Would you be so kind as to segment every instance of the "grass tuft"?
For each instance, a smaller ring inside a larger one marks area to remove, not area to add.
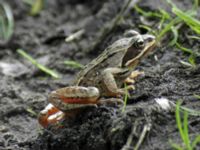
[[[172,147],[178,150],[185,150],[183,149],[191,150],[195,149],[197,144],[200,142],[200,135],[197,135],[195,139],[194,139],[192,143],[190,140],[188,128],[188,113],[185,109],[183,112],[183,122],[180,115],[180,113],[183,107],[180,106],[180,102],[179,100],[176,106],[176,110],[175,114],[176,118],[176,123],[182,140],[184,144],[184,146],[171,142]]]
[[[21,49],[17,49],[17,52],[22,56],[28,60],[39,69],[49,75],[53,77],[54,78],[60,78],[60,76],[54,71],[48,68],[41,64],[40,64],[32,57],[24,51]]]
[[[200,34],[200,21],[199,21],[196,19],[191,15],[187,12],[184,12],[177,8],[178,7],[173,7],[172,10],[173,13],[177,15],[180,19],[182,19],[185,23],[186,24],[194,31],[198,34]]]
[[[184,23],[189,26],[191,30],[192,30],[198,34],[200,34],[200,21],[193,17],[197,14],[197,9],[199,4],[198,0],[194,0],[193,8],[192,9],[185,12],[184,12],[178,8],[177,7],[171,0],[167,0],[167,2],[172,8],[171,12],[176,15],[175,17],[171,17],[169,13],[162,9],[159,10],[159,12],[147,12],[138,7],[137,5],[134,7],[137,12],[146,17],[156,17],[160,19],[160,21],[157,27],[157,29],[150,29],[152,28],[145,25],[140,25],[140,27],[145,29],[149,32],[153,33],[157,37],[157,41],[159,42],[164,38],[162,37],[166,37],[167,33],[171,32],[173,33],[173,37],[171,41],[169,43],[170,47],[176,45],[177,47],[178,48],[184,52],[189,54],[188,61],[188,62],[183,61],[179,61],[183,64],[189,67],[196,67],[196,57],[200,55],[197,51],[186,48],[179,43],[178,44],[179,34],[179,30]],[[195,35],[188,36],[188,37],[199,41],[200,37]]]
[[[182,64],[187,64],[189,62],[190,65],[185,65],[187,66],[196,67],[196,59],[197,53],[196,55],[195,51],[192,50],[182,46],[178,43],[176,41],[176,44],[177,48],[178,48],[184,52],[190,54],[189,59],[188,57],[188,62],[182,63],[185,61],[181,61]]]

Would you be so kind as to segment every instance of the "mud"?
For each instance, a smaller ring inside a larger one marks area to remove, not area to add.
[[[181,144],[181,139],[176,124],[174,109],[165,110],[158,107],[155,100],[157,98],[165,98],[175,103],[180,99],[184,106],[196,110],[200,110],[200,102],[193,94],[200,95],[200,58],[197,58],[197,67],[193,68],[187,67],[180,63],[180,59],[187,61],[188,55],[174,47],[168,46],[169,38],[164,39],[149,57],[142,61],[136,69],[145,71],[145,76],[138,78],[135,84],[136,90],[132,92],[126,108],[122,113],[122,107],[118,105],[103,105],[96,108],[88,108],[83,110],[74,118],[67,119],[62,122],[63,127],[57,129],[50,127],[46,129],[42,129],[37,122],[37,115],[47,104],[48,94],[53,90],[69,85],[79,70],[64,65],[64,60],[74,60],[86,64],[95,57],[111,43],[117,39],[121,38],[126,30],[134,28],[142,33],[147,32],[137,27],[142,23],[141,16],[132,9],[128,9],[122,21],[99,41],[98,40],[101,36],[102,28],[106,28],[122,7],[122,1],[118,0],[112,1],[92,1],[86,0],[82,1],[76,0],[57,1],[51,0],[46,1],[46,6],[39,15],[33,17],[28,14],[29,7],[20,0],[7,0],[13,9],[15,20],[15,28],[14,35],[8,43],[1,42],[0,49],[0,135],[0,149],[22,150],[53,150],[57,149],[84,150],[118,150],[126,146],[127,138],[132,138],[131,148],[136,145],[145,127],[149,129],[146,133],[140,148],[144,150],[155,149],[172,149],[170,141]],[[24,49],[28,53],[35,58],[42,64],[57,71],[61,77],[60,79],[54,79],[40,71],[16,52],[18,48]],[[143,8],[147,10],[156,10],[159,8],[170,9],[163,1],[155,0],[143,0],[138,4]],[[192,141],[200,132],[200,122],[199,117],[189,116],[189,132]],[[186,38],[186,34],[192,33],[187,27],[183,26],[180,41],[186,47],[199,50],[199,43]],[[85,32],[81,38],[69,43],[64,42],[65,37],[84,28]],[[191,8],[192,3],[186,0],[184,1],[173,1],[180,7],[184,9]],[[153,26],[158,20],[151,18],[149,21]],[[200,149],[199,144],[196,149]]]

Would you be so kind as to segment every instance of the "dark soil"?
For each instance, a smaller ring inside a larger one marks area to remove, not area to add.
[[[8,43],[1,42],[0,49],[0,116],[0,150],[5,150],[9,149],[16,150],[20,149],[43,150],[69,149],[70,150],[119,150],[127,143],[127,139],[132,137],[132,141],[131,146],[136,145],[145,126],[149,126],[150,130],[148,131],[140,148],[144,150],[155,149],[172,149],[170,142],[182,144],[181,138],[176,125],[174,108],[165,111],[153,108],[157,105],[155,101],[156,98],[166,98],[175,103],[179,100],[183,101],[182,105],[196,110],[200,110],[200,103],[199,99],[195,98],[194,94],[200,95],[200,61],[197,57],[197,68],[188,68],[180,63],[180,59],[187,61],[188,55],[174,47],[169,47],[168,44],[170,35],[160,44],[150,56],[141,62],[137,69],[145,71],[145,76],[139,78],[135,84],[136,90],[132,92],[125,111],[122,112],[121,106],[108,106],[104,105],[97,108],[85,109],[74,118],[66,120],[62,123],[64,127],[56,129],[53,126],[43,130],[38,123],[37,119],[37,115],[47,104],[47,98],[49,93],[54,90],[69,85],[76,74],[79,70],[67,66],[62,63],[66,60],[74,60],[86,65],[93,58],[94,58],[110,44],[117,39],[121,38],[126,30],[131,29],[135,29],[142,33],[147,32],[143,29],[137,27],[144,22],[140,15],[130,8],[125,13],[122,20],[107,34],[100,41],[102,30],[106,28],[121,9],[124,1],[118,0],[113,1],[77,0],[47,0],[44,8],[38,16],[29,16],[29,6],[25,4],[20,0],[7,0],[13,9],[15,20],[15,28],[14,35]],[[29,62],[20,56],[15,50],[19,48],[23,49],[28,53],[35,58],[42,64],[57,71],[62,77],[56,80],[37,69]],[[156,10],[163,8],[170,11],[170,7],[160,0],[143,0],[138,4],[146,10]],[[199,117],[189,116],[189,130],[191,141],[200,133],[200,122]],[[186,34],[191,33],[187,26],[182,27],[180,43],[192,49],[199,49],[200,45],[199,43],[186,38]],[[64,41],[65,37],[81,29],[85,29],[85,34],[79,39],[70,43]],[[185,9],[191,8],[192,4],[189,0],[181,1],[173,0],[180,8]],[[155,28],[158,20],[151,18],[148,22]],[[135,130],[134,134],[130,134],[134,128]],[[30,113],[31,110],[37,114]],[[199,144],[196,149],[200,149]]]

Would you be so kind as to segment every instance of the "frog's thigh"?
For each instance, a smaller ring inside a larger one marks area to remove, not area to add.
[[[109,68],[105,69],[102,73],[103,84],[104,84],[106,89],[111,93],[115,94],[119,94],[120,93],[120,89],[118,88],[115,80],[114,75],[122,72],[123,71],[119,68]]]
[[[86,107],[88,105],[95,105],[93,104],[97,103],[97,98],[98,100],[100,93],[99,95],[99,90],[95,87],[89,87],[75,86],[71,86],[69,87],[65,87],[52,92],[51,93],[48,100],[49,100],[50,104],[51,103],[56,107],[64,111],[71,110],[69,109],[74,109],[82,107]]]

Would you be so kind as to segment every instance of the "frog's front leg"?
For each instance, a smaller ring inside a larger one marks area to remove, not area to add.
[[[125,83],[130,84],[134,84],[135,83],[135,79],[139,76],[144,76],[144,72],[142,71],[134,70],[136,71],[132,71],[130,75],[126,78]]]
[[[115,76],[124,76],[122,75],[126,76],[127,70],[126,70],[119,68],[109,68],[105,69],[102,73],[102,80],[104,87],[103,87],[107,92],[107,96],[111,96],[120,97],[123,95],[125,95],[125,90],[118,87],[117,88],[117,84],[115,80]]]

